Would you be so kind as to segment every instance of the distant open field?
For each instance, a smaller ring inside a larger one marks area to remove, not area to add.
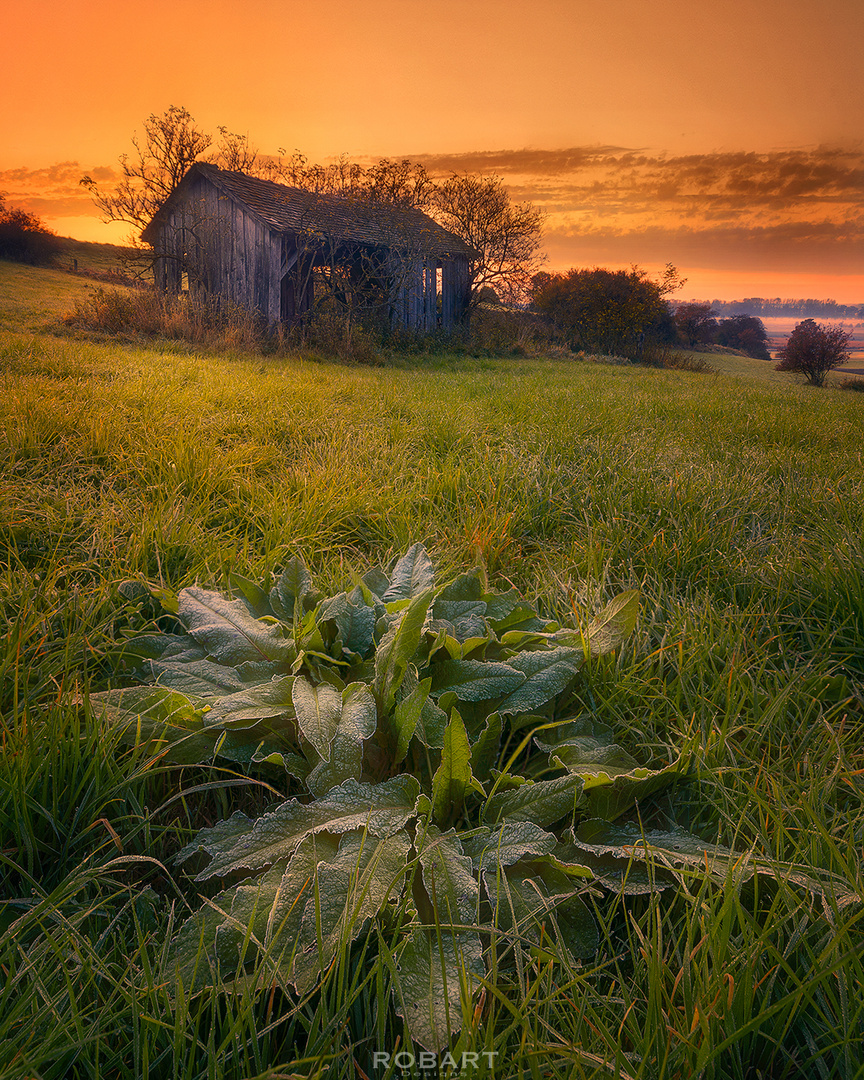
[[[258,969],[198,995],[176,982],[169,945],[187,911],[205,909],[217,890],[185,873],[173,860],[201,827],[271,809],[296,789],[293,778],[222,760],[172,766],[125,745],[86,709],[86,697],[121,680],[118,650],[131,634],[154,630],[154,608],[118,588],[130,579],[172,592],[195,583],[227,593],[231,572],[258,583],[301,552],[323,594],[351,589],[366,572],[424,541],[443,584],[479,563],[496,592],[516,587],[548,618],[584,628],[611,598],[630,588],[642,596],[636,630],[623,646],[586,664],[574,693],[573,713],[605,726],[639,763],[659,768],[687,753],[687,778],[640,801],[625,817],[638,829],[683,829],[737,853],[727,873],[707,876],[699,863],[677,866],[673,888],[623,895],[579,884],[600,933],[596,953],[568,962],[541,940],[521,967],[502,965],[464,1003],[464,1028],[451,1048],[479,1055],[470,1079],[614,1077],[646,1080],[864,1077],[864,874],[864,460],[864,395],[804,386],[766,362],[702,353],[715,370],[702,373],[556,359],[482,359],[446,354],[387,357],[381,366],[350,366],[304,357],[205,352],[175,341],[119,341],[66,330],[58,317],[97,283],[75,274],[0,264],[0,838],[0,1078],[281,1077],[381,1080],[371,1052],[407,1045],[389,992],[398,973],[389,950],[400,928],[378,916],[317,986],[302,995]],[[502,770],[530,724],[501,751]],[[759,877],[743,881],[750,860],[761,860]]]

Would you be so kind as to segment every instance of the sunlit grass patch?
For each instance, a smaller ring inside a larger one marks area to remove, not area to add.
[[[2,855],[0,1043],[8,1076],[275,1075],[369,1076],[369,1049],[395,1052],[403,1031],[393,1001],[392,939],[383,926],[341,951],[323,986],[300,997],[276,980],[197,997],[168,991],[167,947],[197,895],[170,860],[195,834],[238,809],[256,816],[278,796],[240,767],[175,765],[130,751],[85,718],[84,701],[116,676],[116,649],[132,631],[177,629],[158,609],[120,593],[119,582],[132,578],[176,591],[194,583],[225,592],[232,572],[259,581],[301,551],[326,596],[423,539],[445,582],[483,560],[493,589],[517,587],[550,619],[598,612],[616,592],[638,587],[643,601],[635,634],[613,655],[590,660],[579,693],[579,709],[613,728],[619,743],[640,760],[671,761],[687,747],[693,764],[688,781],[639,805],[639,818],[650,828],[677,822],[706,839],[838,877],[860,893],[864,825],[861,724],[864,630],[862,408],[859,396],[687,372],[555,360],[427,358],[383,368],[352,368],[287,357],[214,356],[182,345],[78,341],[40,334],[19,290],[20,321],[0,339],[0,532]],[[792,883],[706,886],[687,876],[678,895],[592,898],[601,941],[596,955],[570,967],[539,949],[519,974],[501,969],[466,1006],[456,1049],[497,1051],[495,1076],[734,1076],[856,1076],[862,1068],[860,906],[835,907]]]

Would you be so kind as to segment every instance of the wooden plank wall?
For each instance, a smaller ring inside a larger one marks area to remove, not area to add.
[[[313,307],[315,286],[313,264],[315,258],[302,248],[298,252],[296,235],[291,233],[281,234],[281,254],[279,270],[281,284],[279,318],[290,325],[299,321]]]
[[[395,327],[418,333],[434,333],[439,327],[438,298],[438,273],[441,263],[436,257],[406,259],[394,259],[394,292],[391,302],[391,324]],[[455,305],[451,303],[451,308],[455,313]],[[455,324],[455,319],[450,322]]]
[[[455,256],[443,261],[442,278],[442,329],[446,332],[452,332],[460,327],[467,328],[470,294],[470,282],[468,260],[466,256]]]
[[[424,281],[423,277],[424,263],[422,259],[411,259],[408,267],[407,284],[409,299],[407,329],[416,332],[423,330],[424,304]]]
[[[237,304],[264,317],[270,325],[280,319],[281,251],[281,235],[273,232],[223,195],[203,177],[186,194],[184,201],[171,214],[161,233],[158,245],[175,258],[158,260],[156,268],[157,284],[164,288],[179,288],[179,269],[182,261],[188,261],[190,288],[202,288],[212,295]],[[172,280],[171,263],[177,268]]]
[[[424,268],[424,298],[423,329],[424,333],[434,333],[437,329],[438,316],[437,311],[437,260],[430,258],[426,258]]]
[[[387,257],[387,265],[390,308],[390,324],[395,329],[408,329],[408,294],[407,277],[402,260],[391,251]]]
[[[182,276],[182,266],[177,248],[176,216],[173,212],[169,218],[168,226],[160,233],[154,246],[158,256],[154,263],[154,272],[156,288],[175,294],[180,291]]]

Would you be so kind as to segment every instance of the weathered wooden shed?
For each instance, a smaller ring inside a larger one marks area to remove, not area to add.
[[[177,292],[186,274],[189,286],[258,313],[271,325],[297,322],[312,310],[323,287],[346,304],[354,301],[379,310],[392,327],[424,333],[440,328],[449,332],[466,323],[470,293],[469,260],[477,254],[464,242],[417,209],[375,202],[349,195],[316,193],[221,169],[211,164],[195,163],[141,235],[155,252],[154,270],[157,287]]]

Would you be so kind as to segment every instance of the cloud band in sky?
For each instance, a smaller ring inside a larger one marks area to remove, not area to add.
[[[524,150],[427,157],[421,159],[431,172],[493,171],[506,182],[517,200],[531,200],[547,212],[545,240],[552,268],[608,262],[692,265],[727,270],[738,268],[778,272],[859,275],[864,264],[864,145],[751,153],[723,152],[675,157],[619,147],[577,147],[554,151]]]

